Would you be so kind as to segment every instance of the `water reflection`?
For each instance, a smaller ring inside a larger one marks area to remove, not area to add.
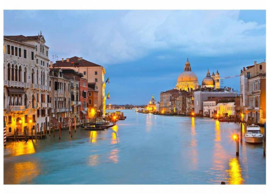
[[[229,164],[229,168],[230,168],[227,172],[229,176],[229,184],[242,184],[244,183],[244,179],[242,177],[240,164],[238,159],[236,158],[232,158],[231,160],[230,158]]]
[[[215,123],[215,133],[216,131],[215,135],[216,135],[215,141],[218,142],[221,140],[220,128],[220,124],[218,120],[216,120]]]
[[[94,154],[96,155],[90,155],[89,160],[89,165],[92,166],[96,166],[98,163],[98,158],[99,158],[98,154]]]
[[[115,144],[119,143],[118,130],[118,126],[116,125],[112,127],[112,135],[111,144]]]
[[[152,115],[150,112],[148,115],[147,113],[146,120],[146,131],[149,132],[150,132],[153,122],[152,124]]]
[[[96,143],[97,142],[97,138],[98,134],[97,131],[91,131],[90,134],[90,140],[89,141],[93,143]]]
[[[191,120],[191,145],[192,149],[190,153],[191,155],[191,159],[192,167],[193,169],[197,169],[198,159],[197,143],[196,135],[195,124],[195,117],[192,117]]]
[[[35,140],[31,141],[32,140],[28,140],[27,142],[24,141],[14,142],[7,144],[6,148],[8,153],[11,153],[12,156],[18,156],[27,154],[31,154],[35,153],[35,149],[34,144]]]
[[[118,163],[118,154],[119,150],[117,149],[113,149],[110,153],[109,159],[113,162],[116,163]]]

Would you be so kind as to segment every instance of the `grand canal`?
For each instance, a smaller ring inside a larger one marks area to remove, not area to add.
[[[231,134],[239,133],[240,125],[232,123],[223,123],[207,118],[175,117],[141,114],[129,109],[123,112],[128,118],[124,121],[120,121],[111,129],[101,132],[78,130],[71,138],[67,130],[62,131],[62,139],[58,140],[58,131],[55,137],[51,136],[44,140],[12,143],[8,143],[4,151],[4,184],[28,183],[33,184],[219,184],[224,181],[228,184],[266,184],[266,160],[263,156],[263,150],[262,145],[250,145],[243,142],[240,146],[240,158],[235,157],[236,146]]]

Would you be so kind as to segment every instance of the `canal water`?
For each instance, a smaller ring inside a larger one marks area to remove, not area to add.
[[[263,150],[262,145],[251,145],[244,142],[240,146],[240,155],[237,159],[235,155],[236,147],[231,135],[239,133],[240,125],[232,123],[223,123],[207,118],[176,117],[137,113],[133,110],[124,110],[124,114],[128,117],[125,121],[119,121],[116,126],[105,131],[87,131],[80,129],[70,137],[68,130],[63,130],[61,140],[58,139],[58,131],[55,137],[51,136],[44,140],[8,143],[4,151],[4,184],[11,184],[220,184],[222,180],[228,184],[266,184],[266,160],[263,156]]]

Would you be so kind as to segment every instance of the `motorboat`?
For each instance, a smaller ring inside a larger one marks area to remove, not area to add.
[[[260,131],[260,126],[252,124],[247,126],[247,130],[245,134],[245,141],[248,143],[262,143],[263,141],[263,135]]]

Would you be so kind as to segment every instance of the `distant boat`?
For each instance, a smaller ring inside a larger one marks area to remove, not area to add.
[[[245,141],[248,143],[262,143],[263,139],[263,135],[260,131],[260,127],[257,125],[251,124],[253,125],[248,125],[247,127],[247,131],[245,135]]]

